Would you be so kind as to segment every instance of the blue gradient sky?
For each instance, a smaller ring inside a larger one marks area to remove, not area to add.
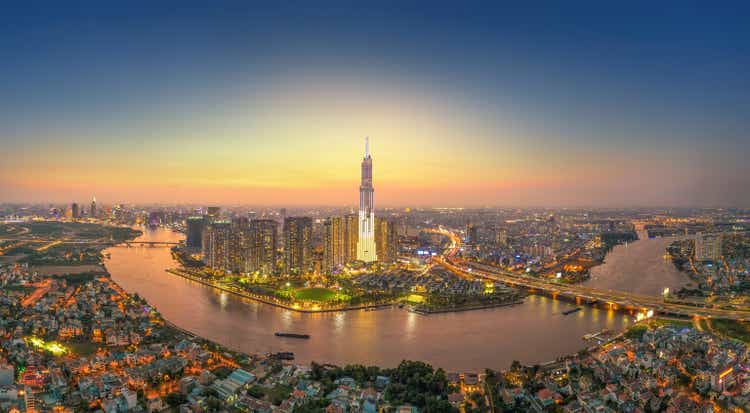
[[[100,3],[55,3],[5,8],[0,17],[0,133],[3,146],[0,201],[66,201],[96,196],[104,201],[223,202],[279,205],[356,203],[359,159],[364,135],[372,136],[377,204],[384,205],[482,205],[615,206],[650,205],[749,206],[748,146],[750,125],[750,32],[747,5],[697,6],[690,3],[537,3],[522,7],[488,3],[395,3],[371,8],[342,3],[288,3],[262,7],[248,2],[104,4]]]

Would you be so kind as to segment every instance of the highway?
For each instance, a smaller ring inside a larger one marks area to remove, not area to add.
[[[544,294],[556,298],[565,298],[580,304],[594,304],[605,305],[614,310],[641,312],[653,310],[655,314],[672,316],[689,317],[722,318],[739,320],[750,319],[750,308],[738,308],[732,309],[700,307],[690,303],[680,302],[666,302],[662,296],[654,296],[640,295],[622,291],[594,289],[580,285],[555,283],[522,274],[505,271],[499,268],[455,257],[461,246],[460,237],[454,233],[443,228],[429,231],[439,233],[450,238],[451,243],[441,256],[432,257],[432,264],[439,265],[464,278],[470,277],[502,282],[509,285],[525,289],[532,293]]]

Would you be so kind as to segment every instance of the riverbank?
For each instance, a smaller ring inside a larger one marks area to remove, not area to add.
[[[166,272],[204,285],[215,289],[265,304],[301,313],[321,313],[360,310],[375,309],[391,307],[395,303],[386,303],[362,305],[358,305],[334,307],[328,308],[324,307],[314,308],[306,308],[302,307],[297,304],[288,304],[274,300],[271,297],[251,294],[243,291],[239,291],[192,275],[179,269],[170,268],[165,270]]]
[[[247,354],[264,354],[288,351],[294,352],[296,363],[305,364],[316,361],[339,365],[354,364],[372,364],[392,368],[404,360],[422,360],[450,371],[481,371],[485,368],[506,369],[514,359],[532,364],[575,353],[585,347],[580,336],[600,329],[620,330],[630,324],[629,318],[620,313],[587,307],[575,317],[551,317],[569,306],[565,303],[542,296],[529,295],[522,304],[482,310],[441,313],[427,317],[392,306],[386,306],[374,311],[346,311],[319,313],[304,313],[266,304],[164,272],[166,268],[180,268],[167,247],[145,248],[111,247],[107,252],[111,254],[105,261],[108,271],[116,282],[129,292],[138,294],[154,306],[167,319],[176,325],[195,334]],[[146,230],[137,241],[180,242],[184,236],[164,228]],[[273,336],[274,331],[313,333],[310,340],[281,340]],[[507,340],[507,331],[514,331],[514,340]]]
[[[461,307],[455,307],[440,309],[429,309],[413,307],[409,311],[422,315],[440,314],[444,313],[461,312],[478,310],[512,306],[521,304],[525,303],[523,299],[509,302],[497,303],[482,305],[469,306]]]

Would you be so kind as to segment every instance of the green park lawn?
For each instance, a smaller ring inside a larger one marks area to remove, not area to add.
[[[326,288],[303,288],[295,292],[295,298],[299,300],[303,300],[323,302],[331,300],[336,297],[336,292],[330,289]]]

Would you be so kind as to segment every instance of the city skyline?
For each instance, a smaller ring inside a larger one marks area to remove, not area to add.
[[[626,2],[379,2],[131,1],[122,3],[76,1],[3,4],[0,25],[0,412],[237,413],[750,412],[750,43],[750,3]]]
[[[166,5],[107,7],[95,4],[74,9],[57,5],[9,8],[3,17],[2,44],[6,63],[0,70],[0,133],[5,155],[0,166],[0,202],[67,202],[97,195],[102,202],[247,204],[272,206],[356,205],[356,160],[363,135],[374,137],[378,154],[378,203],[382,206],[545,206],[564,207],[669,206],[747,206],[750,202],[744,144],[748,129],[748,29],[741,9],[641,3],[622,10],[606,5],[547,6],[544,10],[519,6],[467,5],[459,10],[445,4],[375,9],[350,4],[259,6],[228,3],[216,8],[186,3],[177,8]]]

